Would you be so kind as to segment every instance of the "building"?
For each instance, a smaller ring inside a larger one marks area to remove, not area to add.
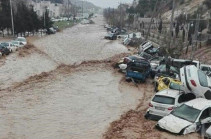
[[[43,1],[37,2],[32,1],[31,0],[30,5],[32,5],[38,16],[42,16],[47,9],[49,13],[50,18],[51,17],[59,17],[64,15],[64,5],[59,3],[53,3],[49,1]]]

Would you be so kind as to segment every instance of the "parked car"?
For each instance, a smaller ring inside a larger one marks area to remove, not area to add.
[[[0,51],[2,54],[3,55],[9,55],[10,51],[8,48],[1,44],[0,45]]]
[[[17,51],[18,47],[13,44],[10,42],[5,42],[1,43],[3,46],[7,47],[10,51],[11,52]]]
[[[21,42],[24,46],[25,45],[27,44],[27,42],[26,38],[22,37],[18,37],[14,40],[17,41]]]
[[[167,131],[171,133],[183,135],[188,134],[193,132],[197,132],[201,130],[202,125],[206,124],[210,125],[211,121],[211,101],[203,98],[197,98],[187,102],[176,108],[168,115],[159,120],[156,126],[159,130],[160,129]]]
[[[56,31],[52,26],[50,29],[49,27],[46,31],[46,34],[50,35],[51,34],[55,34],[56,32]]]
[[[24,47],[24,44],[22,42],[18,41],[12,41],[10,42],[18,48],[18,49]]]
[[[207,99],[211,99],[211,82],[209,77],[202,71],[195,66],[194,65],[190,65],[188,66],[184,66],[184,67],[180,69],[180,76],[182,84],[187,88],[187,92],[191,92],[195,94],[197,98],[198,97],[202,97]]]
[[[180,84],[171,83],[169,87],[169,89],[166,89],[156,93],[152,98],[151,102],[149,103],[149,107],[145,115],[145,118],[149,119],[158,120],[167,115],[175,108],[181,105],[186,102],[196,98],[194,94],[192,93],[184,94],[186,93],[182,90],[182,86],[178,85]]]
[[[159,77],[158,78],[155,83],[155,90],[156,92],[159,91],[166,89],[168,89],[172,83],[174,84],[181,85],[181,82],[178,80],[168,77],[161,77],[163,76]]]
[[[114,33],[109,33],[103,38],[111,40],[116,40],[117,39],[117,35]]]

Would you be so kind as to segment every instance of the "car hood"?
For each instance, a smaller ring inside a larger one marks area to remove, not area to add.
[[[180,118],[174,116],[174,115],[171,114],[167,116],[158,121],[158,125],[159,127],[172,133],[176,133],[176,134],[180,133],[181,130],[186,127],[192,124],[192,123],[186,120],[184,120]]]

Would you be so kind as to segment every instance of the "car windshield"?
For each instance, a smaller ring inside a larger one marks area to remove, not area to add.
[[[175,98],[164,96],[159,95],[155,95],[152,101],[155,102],[159,103],[166,104],[174,105],[175,101]]]
[[[1,43],[2,46],[8,46],[10,44],[6,43]]]
[[[171,82],[169,88],[175,90],[181,90],[181,86],[180,85],[173,82]]]
[[[188,121],[194,123],[201,111],[199,110],[184,104],[174,110],[171,114],[175,116]]]

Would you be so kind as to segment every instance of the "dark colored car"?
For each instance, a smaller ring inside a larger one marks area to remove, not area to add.
[[[0,45],[0,51],[2,54],[3,55],[9,55],[10,51],[10,50],[1,44]]]
[[[153,56],[147,53],[142,51],[142,52],[139,53],[139,57],[140,56],[148,60],[152,59],[153,57]]]
[[[46,32],[46,34],[50,35],[51,34],[55,34],[57,32],[53,29],[55,28],[48,28]]]
[[[136,61],[142,61],[142,60],[146,61],[145,58],[141,57],[137,55],[133,55],[131,56],[125,57],[123,62],[124,64],[128,64],[129,62]]]
[[[144,82],[148,76],[149,76],[151,71],[151,67],[149,62],[145,60],[141,60],[139,61],[134,61],[130,62],[126,65],[128,65],[126,72],[126,79],[131,79],[135,81],[139,81]]]
[[[163,64],[159,65],[156,69],[152,69],[151,73],[151,77],[153,78],[157,75],[158,76],[162,76],[176,78],[173,76],[177,76],[175,75],[179,74],[179,69],[175,67],[171,66],[170,65],[170,69],[169,73],[167,73],[166,66],[166,64]]]
[[[159,55],[159,47],[155,48],[154,46],[153,48],[149,49],[148,48],[145,52],[151,55]]]
[[[116,40],[117,39],[117,35],[114,33],[109,33],[103,38],[111,40]]]

